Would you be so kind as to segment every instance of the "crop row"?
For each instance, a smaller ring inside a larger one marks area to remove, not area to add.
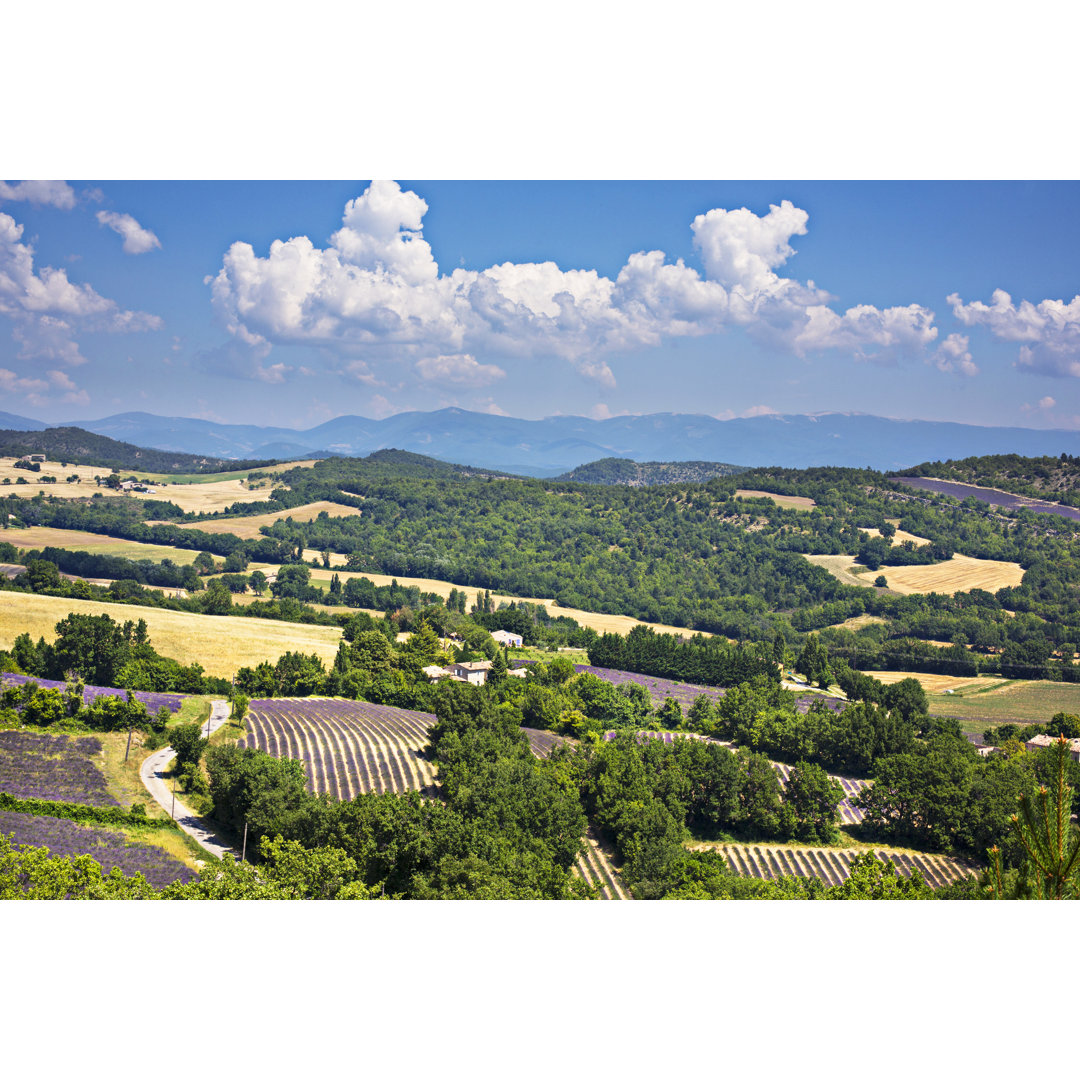
[[[197,876],[193,871],[158,847],[131,841],[122,833],[90,826],[79,825],[63,819],[0,810],[0,834],[13,834],[13,843],[48,848],[53,855],[65,856],[88,855],[101,864],[103,873],[107,874],[115,867],[129,877],[141,872],[150,883],[159,889],[176,881],[187,883]]]
[[[431,790],[436,781],[433,765],[423,757],[434,715],[363,702],[334,699],[303,698],[251,700],[247,719],[248,733],[240,745],[260,749],[278,757],[302,761],[309,791],[348,801],[359,794]]]
[[[0,734],[0,790],[16,797],[78,803],[98,807],[117,806],[117,802],[108,792],[104,774],[91,759],[102,750],[102,743],[95,737],[76,738],[4,729]]]
[[[718,847],[735,873],[771,881],[783,875],[819,878],[829,885],[839,885],[849,877],[852,860],[859,851],[804,847],[777,847],[766,845],[725,844]],[[917,868],[931,888],[939,888],[969,875],[972,871],[961,862],[942,855],[912,854],[876,850],[872,853],[880,859],[893,862],[901,875],[908,877]]]
[[[588,884],[598,889],[598,898],[609,900],[625,900],[633,898],[622,884],[618,872],[613,865],[609,856],[596,838],[594,830],[590,827],[585,838],[585,850],[578,858],[575,864],[575,870]]]
[[[163,704],[173,715],[179,710],[187,695],[141,691],[133,691],[135,698],[144,704],[151,714],[156,713]],[[0,683],[7,685],[18,685],[31,681],[44,688],[66,690],[68,683],[12,673],[1,673]],[[86,685],[83,690],[83,701],[88,706],[97,698],[103,696],[112,696],[126,698],[128,691],[124,689]]]
[[[556,747],[569,741],[567,738],[546,730],[522,727],[522,731],[529,743],[532,753],[539,758],[547,758]]]

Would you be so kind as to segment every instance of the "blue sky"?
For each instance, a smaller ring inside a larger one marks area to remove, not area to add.
[[[594,416],[669,411],[729,416],[838,410],[994,425],[1080,428],[1080,219],[1074,182],[401,181],[82,181],[0,184],[0,409],[53,422],[89,419],[129,410],[305,428],[345,412],[373,416],[452,405],[533,418],[562,412]]]

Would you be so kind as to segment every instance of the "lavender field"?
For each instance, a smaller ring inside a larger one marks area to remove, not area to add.
[[[0,834],[12,834],[14,843],[48,848],[52,854],[62,856],[89,855],[101,864],[103,873],[107,874],[115,867],[129,877],[141,873],[157,889],[178,881],[186,883],[197,877],[195,872],[156,846],[131,841],[122,833],[95,827],[79,825],[63,819],[0,810]]]
[[[725,695],[725,689],[713,686],[706,686],[664,679],[654,676],[580,664],[574,664],[577,673],[589,673],[617,686],[633,683],[643,686],[650,694],[653,706],[658,707],[667,698],[674,698],[685,712],[699,695],[703,695],[715,702]],[[804,714],[815,700],[836,712],[841,711],[848,704],[844,700],[823,695],[805,693],[796,697],[796,709]]]
[[[946,481],[925,477],[892,477],[887,478],[912,488],[946,495],[961,500],[971,496],[984,503],[1012,511],[1027,509],[1037,513],[1053,514],[1076,521],[1080,520],[1080,509],[1000,491],[995,489]]]
[[[252,699],[246,721],[249,733],[239,745],[256,748],[277,756],[303,762],[308,790],[347,801],[359,794],[432,790],[436,782],[434,768],[423,756],[435,715],[357,701],[324,698]]]
[[[95,807],[118,806],[117,801],[108,794],[104,774],[92,760],[103,749],[100,740],[94,737],[69,737],[2,729],[0,733],[0,790],[17,797],[72,802]]]
[[[163,705],[173,714],[179,710],[187,696],[181,694],[134,691],[135,698],[144,704],[152,715]],[[68,683],[12,673],[1,673],[0,678],[0,685],[17,685],[33,682],[42,687],[64,691]],[[126,699],[127,689],[111,688],[88,685],[84,687],[83,702],[88,705],[100,696],[114,696]]]

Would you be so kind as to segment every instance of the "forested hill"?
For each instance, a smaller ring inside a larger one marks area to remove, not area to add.
[[[901,476],[926,477],[990,487],[1029,497],[1059,502],[1080,507],[1080,457],[1063,453],[1058,457],[1024,457],[1016,454],[970,457],[959,460],[926,462],[895,474]]]
[[[445,462],[434,458],[404,450],[391,448],[375,451],[366,457],[358,459],[344,459],[361,461],[367,465],[378,467],[379,475],[389,477],[393,476],[436,477],[465,477],[476,478],[495,477],[506,478],[514,476],[508,473]]]
[[[95,434],[76,427],[56,427],[38,431],[0,430],[0,457],[18,457],[28,454],[44,454],[51,460],[109,468],[138,470],[161,473],[209,473],[259,467],[274,464],[273,460],[238,461],[143,447]]]
[[[607,457],[578,467],[560,476],[557,480],[591,484],[616,484],[634,487],[684,483],[701,483],[717,477],[727,477],[746,471],[746,467],[726,463],[702,461],[658,462],[647,462],[639,463],[625,458]]]

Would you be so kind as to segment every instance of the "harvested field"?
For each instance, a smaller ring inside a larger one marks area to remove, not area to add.
[[[991,690],[1002,687],[1006,682],[1000,676],[954,676],[916,672],[880,671],[867,670],[862,672],[887,685],[891,685],[908,678],[916,678],[928,694],[942,694],[946,689],[961,692]]]
[[[854,632],[866,626],[877,624],[885,624],[888,620],[880,616],[864,614],[863,615],[855,616],[834,625],[839,629],[846,629]]]
[[[189,565],[198,554],[197,550],[145,543],[95,533],[42,526],[35,526],[30,528],[5,530],[1,537],[22,550],[41,550],[48,546],[120,557],[136,560],[144,559],[158,561],[168,558],[178,565]]]
[[[148,479],[151,483],[179,484],[205,484],[239,480],[246,481],[250,472],[279,473],[300,467],[311,467],[315,465],[315,458],[290,462],[286,462],[250,470],[236,470],[213,473],[160,473],[138,472],[139,479]]]
[[[157,493],[126,492],[124,497],[169,501],[174,503],[186,512],[207,513],[223,509],[237,502],[256,502],[269,500],[271,492],[270,487],[250,492],[244,480],[215,480],[208,482],[185,484],[170,483],[157,486]]]
[[[830,886],[840,884],[850,876],[850,866],[855,855],[871,850],[878,858],[893,862],[901,876],[910,877],[913,869],[918,869],[928,884],[935,889],[950,884],[975,872],[973,867],[959,860],[939,855],[881,849],[823,848],[762,844],[696,843],[689,846],[696,850],[717,850],[723,853],[732,871],[742,876],[771,880],[787,875],[820,879]]]
[[[644,623],[631,617],[590,612],[556,605],[554,600],[526,597],[518,597],[492,592],[492,598],[496,605],[502,602],[521,601],[544,606],[553,617],[565,616],[575,619],[580,625],[596,629],[598,633],[612,632],[626,635],[635,625],[651,626],[656,632],[688,636],[697,633],[686,628],[654,623]],[[458,585],[444,580],[388,575],[365,571],[341,571],[333,568],[345,565],[345,557],[331,553],[331,569],[311,569],[312,580],[329,580],[336,571],[343,582],[350,577],[366,577],[378,586],[389,585],[394,579],[403,587],[417,586],[422,592],[432,592],[446,599],[452,590],[465,591],[469,605],[482,590],[471,586]],[[304,559],[321,559],[321,552],[305,549]],[[702,631],[703,636],[710,637],[710,633]]]
[[[265,514],[240,517],[224,517],[214,520],[180,524],[180,528],[194,529],[216,534],[229,533],[244,539],[260,539],[263,535],[260,531],[261,526],[269,526],[280,520],[291,518],[295,521],[302,522],[313,521],[323,510],[331,517],[357,516],[362,512],[356,508],[326,501],[319,502]],[[320,557],[316,551],[310,556],[305,552],[306,557]]]
[[[890,590],[903,594],[936,592],[950,594],[978,588],[992,593],[1002,588],[1019,586],[1025,572],[1018,563],[973,558],[955,553],[951,559],[937,564],[918,566],[883,566],[879,572],[886,576]]]
[[[185,664],[196,662],[202,665],[207,674],[228,678],[241,666],[255,666],[264,659],[273,662],[287,651],[316,652],[328,665],[333,662],[341,636],[340,628],[289,623],[238,616],[213,616],[118,604],[0,591],[0,648],[10,649],[19,633],[27,632],[34,640],[43,635],[48,642],[55,638],[55,624],[70,612],[109,616],[117,622],[145,618],[151,642],[158,651]]]
[[[609,847],[601,841],[594,827],[590,826],[584,839],[585,851],[578,857],[573,870],[590,885],[596,887],[599,891],[598,898],[606,900],[629,900],[634,898],[622,883],[619,871],[614,866]]]
[[[802,557],[825,569],[844,584],[862,587],[874,588],[873,582],[879,573],[886,573],[893,568],[883,568],[877,572],[870,572],[867,567],[855,563],[852,555],[843,554],[835,555],[831,554],[807,554]]]
[[[782,495],[765,491],[749,489],[736,489],[735,496],[743,498],[768,498],[781,507],[806,510],[815,508],[816,503],[812,498],[798,496]]]
[[[936,694],[928,696],[930,714],[957,717],[961,722],[962,727],[980,731],[989,725],[1008,722],[1028,724],[1046,722],[1059,712],[1080,716],[1080,684],[1040,681],[992,679],[985,685],[953,695]]]
[[[906,541],[911,541],[917,546],[921,546],[931,543],[928,539],[918,536],[897,528],[894,535],[890,541],[890,546],[897,546]],[[881,536],[880,530],[876,528],[862,528],[859,530],[873,537]]]
[[[436,784],[435,768],[423,757],[434,715],[364,702],[329,698],[283,698],[251,700],[245,724],[249,733],[239,745],[260,749],[277,757],[298,760],[303,763],[309,791],[345,801],[361,794],[415,791],[432,794]]]
[[[1024,572],[1020,564],[994,560],[976,559],[955,553],[950,560],[928,565],[896,566],[883,566],[877,571],[872,572],[858,564],[848,555],[804,555],[808,560],[823,567],[845,584],[871,587],[878,574],[885,575],[889,590],[902,594],[934,592],[948,594],[979,588],[992,593],[1003,587],[1015,587],[1021,583]]]

